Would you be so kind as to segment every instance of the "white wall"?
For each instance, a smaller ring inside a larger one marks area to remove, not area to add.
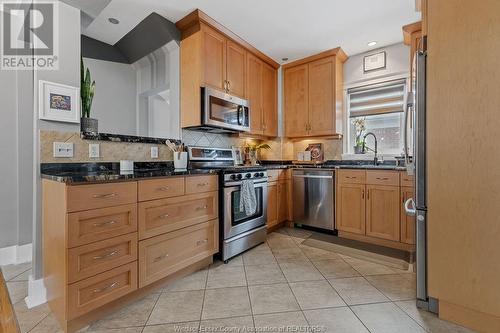
[[[132,65],[88,58],[84,58],[84,65],[89,68],[92,79],[96,81],[96,89],[91,111],[91,117],[99,120],[99,131],[105,133],[132,135],[136,134],[136,101],[137,97],[136,88],[136,72]]]
[[[365,83],[375,80],[383,80],[381,79],[397,76],[408,76],[410,65],[409,61],[410,51],[409,47],[402,43],[398,43],[386,47],[380,48],[361,54],[350,56],[344,65],[344,87],[347,88]],[[366,73],[363,73],[363,57],[370,54],[376,53],[381,51],[385,51],[387,56],[386,59],[386,68]]]

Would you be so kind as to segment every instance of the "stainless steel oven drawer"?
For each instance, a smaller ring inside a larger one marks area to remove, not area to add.
[[[267,229],[265,224],[263,226],[249,231],[230,238],[223,241],[223,247],[222,256],[223,262],[245,251],[262,243],[266,241]]]

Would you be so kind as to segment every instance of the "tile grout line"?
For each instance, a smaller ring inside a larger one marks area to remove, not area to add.
[[[148,321],[149,322],[151,315],[156,307],[160,299],[163,294],[163,287],[157,298],[155,302],[155,303],[151,309],[151,310],[148,315],[148,317],[145,322],[141,331],[141,333],[142,333],[147,325]]]
[[[203,296],[202,305],[200,313],[200,317],[197,331],[200,332],[201,328],[201,323],[202,321],[204,308],[205,302],[206,293],[208,282],[210,268],[213,264],[213,259],[211,264],[207,267],[207,272],[205,280],[205,286],[203,290]]]
[[[424,327],[418,322],[408,313],[396,303],[396,301],[391,302],[400,310],[405,314],[413,321],[425,331],[430,333],[432,332],[428,330]],[[397,302],[399,302],[398,300]]]
[[[245,262],[243,256],[244,255],[241,255],[242,259],[243,267],[245,278],[247,290],[248,298],[252,320],[254,331],[255,333],[256,329],[255,319],[254,315],[252,303],[250,295],[250,290],[249,286],[248,281],[246,270]]]

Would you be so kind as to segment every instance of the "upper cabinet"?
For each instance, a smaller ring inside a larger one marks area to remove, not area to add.
[[[180,89],[181,127],[201,126],[201,86],[208,86],[238,97],[250,100],[251,134],[262,136],[277,136],[277,71],[279,64],[259,51],[201,11],[196,10],[176,23],[177,28],[182,31],[182,37],[180,49]]]
[[[343,63],[347,60],[347,56],[339,47],[319,54],[284,65],[284,108],[285,136],[290,138],[323,136],[324,137],[340,137],[342,125],[343,93]]]

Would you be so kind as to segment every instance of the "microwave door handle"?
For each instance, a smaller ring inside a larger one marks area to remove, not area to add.
[[[243,125],[243,121],[244,113],[243,107],[242,105],[238,105],[237,110],[237,117],[238,125],[242,126]]]

